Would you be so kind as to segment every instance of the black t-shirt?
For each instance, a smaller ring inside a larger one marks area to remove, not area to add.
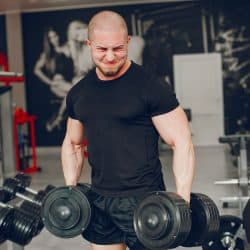
[[[162,185],[163,181],[158,149],[158,134],[152,123],[152,117],[157,115],[166,113],[174,109],[179,105],[174,94],[169,86],[158,82],[147,74],[142,67],[132,62],[130,67],[127,72],[118,79],[107,81],[99,80],[94,69],[89,74],[71,89],[67,97],[67,108],[69,116],[74,119],[80,120],[83,124],[85,133],[88,140],[88,152],[89,162],[92,168],[92,186],[94,190],[101,194],[108,196],[121,196],[134,195],[149,191],[159,190],[159,186]]]

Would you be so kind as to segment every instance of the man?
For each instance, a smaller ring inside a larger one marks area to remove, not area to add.
[[[133,215],[134,209],[141,195],[148,191],[164,190],[163,178],[159,159],[158,146],[159,133],[165,142],[173,147],[173,169],[177,191],[188,203],[194,174],[194,152],[188,122],[184,112],[179,106],[175,96],[167,85],[160,84],[146,73],[142,67],[127,59],[128,44],[130,39],[124,19],[115,12],[103,11],[94,16],[89,23],[87,43],[91,51],[92,58],[96,66],[88,75],[72,88],[67,97],[67,108],[69,115],[66,134],[62,148],[62,162],[66,185],[76,185],[80,177],[83,163],[83,140],[85,134],[88,140],[88,146],[89,162],[92,167],[92,190],[89,195],[93,206],[93,214],[91,222],[83,236],[92,243],[92,250],[125,250],[127,245],[131,250],[141,250],[145,249],[136,237],[133,226]]]

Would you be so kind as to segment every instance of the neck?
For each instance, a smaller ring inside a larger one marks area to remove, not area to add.
[[[102,80],[106,81],[110,80],[114,80],[120,77],[124,74],[126,73],[129,68],[131,64],[131,61],[127,59],[124,65],[123,66],[116,75],[110,76],[103,75],[103,74],[97,67],[96,69],[96,73],[99,79]]]

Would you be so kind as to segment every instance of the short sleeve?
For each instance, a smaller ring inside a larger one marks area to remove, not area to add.
[[[73,99],[72,94],[72,88],[68,93],[66,97],[66,108],[67,116],[69,116],[71,118],[76,119],[76,115],[75,114],[73,106],[74,107]]]
[[[149,113],[151,117],[162,114],[167,113],[173,110],[179,106],[179,103],[173,90],[169,83],[163,83],[155,79],[148,82],[147,94],[147,102]]]

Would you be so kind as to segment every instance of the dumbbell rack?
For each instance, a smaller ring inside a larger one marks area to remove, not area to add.
[[[13,239],[12,235],[7,234],[1,237],[6,237],[5,240],[10,240],[6,242],[12,244],[12,250],[24,250],[24,245],[28,244],[31,239],[40,233],[44,226],[42,221],[39,218],[41,202],[46,193],[55,187],[49,184],[44,190],[37,191],[29,188],[31,181],[31,177],[23,174],[18,174],[13,178],[9,178],[5,179],[3,186],[1,189],[1,198],[0,207],[4,209],[9,208],[9,212],[1,214],[8,217],[2,218],[2,223],[8,218],[10,212],[10,216],[13,216],[11,229],[5,228],[7,230],[12,230],[17,234]],[[19,197],[23,202],[18,206],[14,203],[8,203],[17,197]],[[1,244],[1,249],[10,249],[5,243],[3,248]],[[12,210],[16,214],[12,215]]]
[[[225,204],[233,203],[237,202],[239,206],[240,213],[241,215],[244,209],[244,208],[250,197],[249,198],[249,193],[250,181],[248,173],[247,147],[247,145],[250,141],[250,135],[244,134],[238,135],[232,135],[220,137],[219,140],[220,143],[239,143],[240,149],[238,157],[237,155],[238,167],[238,178],[236,179],[232,179],[220,181],[216,181],[215,184],[230,185],[238,185],[238,196],[230,197],[222,197],[220,200]]]

